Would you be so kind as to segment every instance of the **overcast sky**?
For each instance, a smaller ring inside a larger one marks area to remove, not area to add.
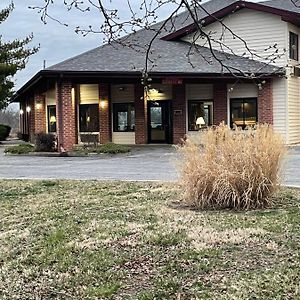
[[[75,10],[68,12],[66,8],[63,4],[63,0],[54,0],[55,4],[52,8],[51,14],[70,25],[67,27],[63,26],[49,19],[47,24],[43,24],[37,11],[27,8],[31,6],[43,5],[44,0],[14,0],[15,9],[8,19],[1,25],[1,33],[4,40],[12,40],[16,38],[22,38],[31,33],[35,34],[32,45],[40,45],[40,51],[31,57],[25,70],[18,73],[15,77],[16,89],[20,88],[27,81],[36,73],[43,68],[43,62],[45,59],[47,67],[103,44],[103,37],[97,34],[91,34],[84,37],[73,32],[77,25],[84,26],[90,25],[95,26],[101,24],[101,19],[98,13],[94,12],[82,13]],[[112,2],[120,4],[120,12],[124,7],[125,0],[115,0]],[[8,5],[12,0],[1,0],[0,9]],[[169,12],[165,9],[160,12],[159,18],[162,19],[166,17]],[[139,0],[135,0],[131,3],[138,4]],[[125,16],[128,12],[124,11]]]

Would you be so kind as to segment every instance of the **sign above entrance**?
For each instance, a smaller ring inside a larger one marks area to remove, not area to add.
[[[162,79],[162,84],[180,85],[183,84],[183,80],[182,78],[174,77],[167,77]]]

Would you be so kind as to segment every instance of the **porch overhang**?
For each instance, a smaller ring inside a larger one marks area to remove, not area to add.
[[[42,85],[47,86],[47,81],[57,81],[65,79],[70,79],[75,82],[99,82],[99,80],[104,83],[126,83],[126,81],[138,83],[142,76],[142,72],[135,71],[121,72],[117,71],[113,72],[97,71],[70,71],[48,70],[41,70],[17,91],[12,98],[10,102],[21,102],[21,99],[24,95],[33,93],[34,88]],[[205,81],[209,81],[213,79],[224,80],[240,80],[240,74],[228,73],[202,73],[180,72],[182,73],[174,72],[149,72],[149,76],[154,80],[158,80],[166,78],[181,78],[183,81],[190,80],[200,79]],[[277,68],[276,72],[269,74],[259,73],[255,74],[251,73],[244,73],[246,82],[249,75],[249,80],[256,78],[266,79],[273,78],[285,75],[285,70],[282,68]]]

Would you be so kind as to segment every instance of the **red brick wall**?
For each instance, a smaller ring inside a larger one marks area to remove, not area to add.
[[[218,125],[222,122],[228,123],[227,122],[227,117],[228,113],[227,104],[227,87],[226,83],[215,83],[214,86],[214,99],[213,108],[214,112],[213,117],[213,123],[214,125]]]
[[[135,87],[135,140],[136,144],[147,144],[148,142],[147,118],[147,103],[145,99],[144,98],[144,87],[140,84],[136,84]]]
[[[99,131],[100,135],[100,143],[103,144],[107,143],[111,141],[111,131],[112,133],[111,126],[110,110],[109,103],[109,85],[107,84],[99,84],[99,96],[100,100],[99,115],[99,123],[100,127]]]
[[[77,137],[75,121],[76,120],[75,115],[75,104],[72,100],[72,83],[68,81],[62,81],[57,83],[57,90],[56,88],[57,98],[56,96],[57,101],[56,105],[57,109],[57,122],[58,144],[58,148],[60,152],[72,150],[74,145],[77,143]]]
[[[45,100],[45,96],[43,95],[38,94],[34,96],[34,118],[35,126],[34,131],[35,129],[35,134],[43,132],[46,132],[46,115]]]
[[[273,124],[273,95],[272,80],[267,80],[265,84],[263,84],[261,89],[259,89],[258,96],[258,122],[260,123],[264,123]]]
[[[186,102],[185,89],[185,85],[174,85],[173,88],[173,96],[172,107],[173,127],[173,144],[179,144],[182,140],[184,137],[186,133]],[[174,113],[177,109],[178,113]]]

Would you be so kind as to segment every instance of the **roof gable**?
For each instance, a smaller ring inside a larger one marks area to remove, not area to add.
[[[284,5],[280,8],[281,1],[279,0],[263,2],[259,3],[254,3],[246,1],[236,1],[221,9],[202,18],[199,18],[199,22],[201,21],[201,26],[206,26],[217,21],[222,18],[233,13],[242,9],[246,8],[262,12],[270,13],[281,17],[283,21],[289,22],[298,26],[300,26],[300,8],[291,3],[288,5]],[[198,25],[193,22],[186,26],[185,26],[180,29],[165,36],[162,39],[169,41],[176,40],[181,38],[186,35],[194,32],[198,30]],[[294,11],[292,9],[294,5]],[[283,0],[286,2],[288,0]],[[212,3],[214,0],[211,0]]]

